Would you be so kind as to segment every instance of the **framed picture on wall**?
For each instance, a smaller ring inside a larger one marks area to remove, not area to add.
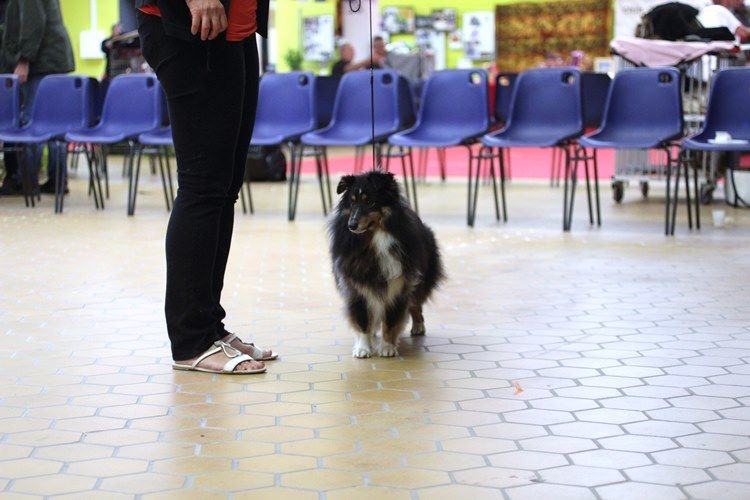
[[[416,15],[415,20],[415,26],[417,30],[423,29],[433,29],[433,20],[432,16],[426,15]]]
[[[465,54],[468,59],[475,60],[488,60],[494,58],[495,50],[495,17],[493,12],[489,11],[478,11],[476,12],[465,12],[463,18],[463,41]]]
[[[393,34],[414,33],[416,20],[413,7],[387,7],[383,9],[381,21],[383,31]]]
[[[303,18],[303,55],[305,60],[324,62],[333,58],[334,52],[334,21],[332,15],[320,15],[322,16],[309,17]]]
[[[444,9],[434,9],[432,13],[432,21],[433,23],[432,28],[437,31],[449,32],[455,30],[457,26],[456,21],[456,10],[452,8],[446,8]]]

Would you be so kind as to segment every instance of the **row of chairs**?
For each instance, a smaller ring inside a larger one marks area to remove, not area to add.
[[[558,150],[564,166],[563,229],[570,230],[578,165],[584,162],[587,183],[589,222],[594,225],[589,165],[592,161],[597,225],[601,224],[596,155],[597,148],[662,149],[668,157],[665,232],[673,234],[678,194],[670,188],[670,172],[676,165],[684,168],[690,228],[692,223],[686,155],[672,153],[682,135],[681,76],[674,68],[639,68],[619,72],[597,105],[585,89],[586,75],[573,68],[532,69],[515,76],[512,85],[497,86],[494,123],[488,111],[487,74],[480,70],[451,70],[435,72],[425,84],[417,113],[408,83],[393,70],[347,73],[338,83],[305,73],[269,74],[262,77],[253,145],[288,145],[291,155],[289,194],[289,220],[295,217],[302,157],[315,157],[324,214],[332,204],[326,149],[330,146],[356,146],[361,157],[367,144],[374,143],[375,161],[387,169],[391,158],[400,158],[408,197],[418,209],[412,150],[464,145],[469,152],[467,222],[474,225],[480,178],[485,171],[493,185],[496,219],[500,219],[500,197],[503,220],[508,220],[505,198],[505,153],[511,147],[549,147]],[[151,148],[163,153],[171,144],[171,130],[162,126],[163,96],[154,75],[120,75],[112,81],[97,125],[90,127],[90,79],[66,75],[50,75],[41,82],[31,122],[20,128],[17,115],[18,83],[13,76],[4,76],[0,92],[0,141],[24,145],[54,141],[84,144],[89,166],[91,188],[97,208],[105,206],[99,171],[106,173],[107,146],[127,142],[126,169],[129,178],[128,214],[134,214],[141,155]],[[714,85],[709,103],[709,120],[700,135],[682,143],[684,149],[738,149],[737,144],[717,145],[701,140],[713,130],[736,130],[729,123],[714,127],[715,115],[724,118],[729,111],[711,114],[718,105],[717,88],[726,91],[726,85]],[[169,166],[159,161],[167,209],[173,196]],[[718,72],[717,83],[727,78],[743,84],[749,75],[741,68]],[[61,178],[57,178],[56,211],[62,211]],[[330,107],[321,101],[321,88],[329,94]],[[602,124],[595,132],[584,136],[585,128],[597,125]],[[699,210],[696,198],[695,218],[699,228]],[[737,95],[737,102],[745,102],[744,95]],[[500,90],[510,93],[501,98]]]
[[[331,146],[353,146],[356,152],[353,171],[361,169],[366,145],[374,143],[374,161],[387,169],[391,158],[401,158],[407,196],[418,209],[412,148],[418,148],[420,153],[416,170],[423,175],[428,148],[436,148],[441,169],[441,176],[445,179],[445,148],[460,144],[469,145],[484,132],[506,122],[517,73],[503,73],[497,76],[492,114],[488,108],[487,77],[484,72],[471,70],[443,71],[435,73],[426,85],[417,111],[414,97],[406,80],[391,70],[378,70],[372,75],[368,72],[356,72],[345,75],[340,83],[306,73],[267,74],[261,80],[259,105],[253,138],[253,145],[287,144],[291,159],[288,214],[290,220],[294,220],[299,190],[299,174],[302,157],[315,156],[323,214],[330,208],[331,198],[326,149]],[[583,114],[585,127],[595,127],[599,125],[610,79],[606,74],[582,73],[582,84],[584,89]],[[420,117],[420,133],[416,143],[409,142],[414,136],[405,137],[397,134],[414,125],[418,112]],[[328,124],[324,126],[316,117],[321,106],[325,106]],[[506,155],[505,168],[500,172],[502,189],[506,170],[510,174],[509,156]],[[473,186],[469,183],[469,211],[471,215]],[[278,102],[292,103],[280,110]],[[321,98],[320,86],[325,86],[325,98]],[[557,163],[554,159],[552,177],[559,176],[554,170]],[[507,219],[507,210],[503,202],[503,216]],[[473,218],[470,214],[468,223],[473,224]],[[470,130],[469,135],[465,134],[466,125]]]
[[[73,75],[47,75],[39,83],[29,122],[21,126],[19,120],[19,83],[13,75],[3,75],[0,90],[0,142],[14,144],[21,153],[21,170],[26,200],[32,199],[32,166],[27,164],[25,151],[30,147],[51,143],[80,145],[87,159],[89,174],[89,191],[92,195],[97,209],[104,209],[104,194],[100,172],[105,174],[106,193],[108,197],[107,148],[120,143],[127,143],[126,170],[129,178],[128,199],[128,215],[134,213],[140,155],[136,166],[136,153],[141,151],[140,145],[148,144],[152,136],[163,136],[163,94],[154,75],[119,75],[112,80],[105,98],[98,123],[92,124],[94,87],[90,78]],[[63,211],[63,168],[58,168],[55,183],[55,212]],[[162,179],[170,173],[162,167]],[[168,188],[165,180],[164,189],[166,195]],[[64,151],[59,146],[56,151]]]

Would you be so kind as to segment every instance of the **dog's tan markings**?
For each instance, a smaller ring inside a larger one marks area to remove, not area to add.
[[[372,212],[366,215],[368,220],[367,225],[372,224],[374,227],[381,228],[383,219],[382,214],[379,212]]]

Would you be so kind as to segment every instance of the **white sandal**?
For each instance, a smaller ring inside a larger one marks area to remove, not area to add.
[[[241,340],[236,334],[231,333],[222,340],[224,342],[231,345],[231,342],[235,340],[239,340],[242,344],[251,348],[252,352],[251,357],[258,361],[267,361],[274,360],[278,358],[278,354],[271,351],[271,355],[263,357],[263,350],[257,347],[252,343],[246,343]]]
[[[265,367],[251,370],[235,371],[235,368],[241,363],[247,361],[254,361],[254,358],[241,352],[227,343],[219,340],[214,342],[214,346],[203,353],[190,365],[177,363],[173,363],[172,367],[176,370],[195,371],[209,373],[242,375],[263,373],[267,370]],[[229,359],[225,364],[221,370],[205,368],[198,366],[204,359],[223,350],[224,355]]]

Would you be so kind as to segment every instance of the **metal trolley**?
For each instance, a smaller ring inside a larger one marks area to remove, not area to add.
[[[614,40],[611,45],[611,51],[615,59],[616,70],[646,66],[673,66],[680,71],[683,82],[683,104],[685,135],[692,134],[700,129],[704,121],[712,75],[723,68],[745,64],[744,53],[737,51],[732,42],[670,42],[658,40],[628,38],[621,40]],[[615,167],[612,183],[613,198],[618,204],[623,200],[625,189],[631,182],[638,182],[642,196],[648,197],[650,181],[662,181],[665,177],[667,165],[666,155],[660,151],[618,150],[615,154]],[[717,157],[694,154],[691,159],[700,171],[701,179],[700,198],[703,203],[710,203],[719,176]],[[648,54],[650,48],[660,55],[651,59]]]

